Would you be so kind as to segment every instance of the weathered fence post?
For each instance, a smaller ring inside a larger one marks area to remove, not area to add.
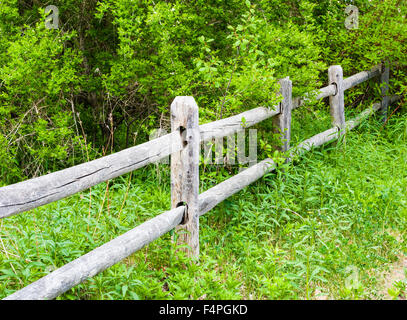
[[[183,221],[176,229],[178,237],[178,244],[185,244],[189,247],[183,249],[189,257],[199,257],[199,204],[198,200],[199,188],[199,164],[200,142],[198,107],[193,97],[187,96],[181,96],[175,98],[171,106],[171,128],[173,132],[178,130],[182,138],[183,147],[182,150],[171,155],[171,202],[172,208],[182,205],[186,205],[186,209]]]
[[[277,116],[273,117],[273,132],[280,135],[281,145],[277,147],[279,150],[285,152],[290,148],[291,126],[291,113],[293,104],[292,95],[292,81],[287,77],[279,81],[281,87],[280,92],[284,99],[280,103],[280,112]]]
[[[387,121],[387,117],[389,102],[389,98],[388,94],[389,86],[389,81],[390,69],[387,62],[386,62],[382,64],[382,68],[380,78],[381,98],[382,96],[381,105],[381,114],[383,122]]]
[[[343,72],[342,67],[339,65],[329,66],[328,75],[329,85],[334,85],[336,89],[334,95],[329,96],[330,110],[331,117],[333,126],[338,128],[340,136],[344,134],[345,125],[344,102],[344,95]]]

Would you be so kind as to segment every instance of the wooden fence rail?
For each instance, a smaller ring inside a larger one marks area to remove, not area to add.
[[[228,118],[198,126],[198,107],[192,97],[176,97],[171,108],[172,133],[142,144],[96,160],[16,184],[0,188],[0,218],[11,216],[63,198],[171,155],[171,210],[163,213],[69,263],[4,299],[53,299],[78,284],[108,268],[132,254],[174,228],[186,231],[180,239],[188,245],[187,251],[190,256],[199,257],[199,216],[203,215],[224,200],[275,169],[276,165],[272,159],[266,159],[198,195],[199,177],[199,157],[200,143],[230,135],[274,116],[275,132],[283,133],[281,150],[288,151],[287,161],[308,151],[313,148],[338,139],[341,135],[357,126],[367,117],[380,109],[385,115],[388,105],[397,101],[401,97],[387,97],[389,69],[380,65],[371,69],[343,79],[341,66],[331,66],[328,73],[330,84],[316,92],[317,99],[330,97],[331,114],[334,127],[305,140],[295,147],[290,148],[291,110],[303,104],[307,97],[291,100],[291,82],[288,77],[280,81],[283,100],[279,105],[270,107],[259,107]],[[382,100],[352,119],[345,122],[343,98],[343,91],[379,75],[382,87]]]

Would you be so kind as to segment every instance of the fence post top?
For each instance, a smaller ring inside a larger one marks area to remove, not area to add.
[[[198,110],[198,106],[193,96],[177,96],[173,101],[171,104],[171,112],[173,112],[175,111],[182,106],[185,108],[186,107],[188,107],[190,109],[194,109]]]
[[[288,76],[284,78],[281,78],[279,81],[279,83],[292,83],[292,81],[291,81],[289,76]]]
[[[328,67],[331,68],[341,68],[342,70],[342,66],[340,65],[332,65]]]
[[[332,72],[343,73],[343,69],[341,65],[333,65],[328,68],[328,72]]]

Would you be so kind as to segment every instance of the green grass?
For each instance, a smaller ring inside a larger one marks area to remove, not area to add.
[[[338,299],[365,299],[380,298],[378,291],[380,272],[406,252],[407,200],[407,117],[404,113],[393,116],[385,128],[375,119],[370,119],[359,128],[346,136],[346,144],[330,145],[312,151],[296,162],[268,175],[225,201],[200,219],[200,240],[201,252],[199,264],[194,264],[177,251],[168,234],[113,267],[62,295],[59,299],[314,299],[317,292]],[[64,200],[1,221],[0,266],[0,297],[4,297],[165,210],[170,206],[169,168],[152,166],[110,182],[108,192],[106,183]],[[306,113],[295,119],[294,140],[299,141],[329,127],[329,116],[324,110]],[[226,170],[209,168],[201,176],[201,188],[205,190],[228,177]],[[316,126],[311,126],[310,122],[320,120]]]

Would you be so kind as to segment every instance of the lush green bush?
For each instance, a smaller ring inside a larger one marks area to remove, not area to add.
[[[0,78],[2,82],[0,94],[0,122],[1,142],[0,169],[8,181],[15,177],[33,176],[65,166],[72,165],[71,153],[80,151],[80,136],[74,133],[72,115],[66,107],[69,100],[75,94],[79,92],[80,76],[78,72],[81,60],[79,54],[73,49],[66,46],[67,42],[75,36],[75,32],[65,33],[52,32],[46,29],[43,23],[38,23],[30,27],[14,28],[14,34],[9,34],[9,42],[3,41],[0,53]],[[2,16],[1,25],[10,26],[10,18],[15,18],[15,10],[10,10],[8,15]]]

